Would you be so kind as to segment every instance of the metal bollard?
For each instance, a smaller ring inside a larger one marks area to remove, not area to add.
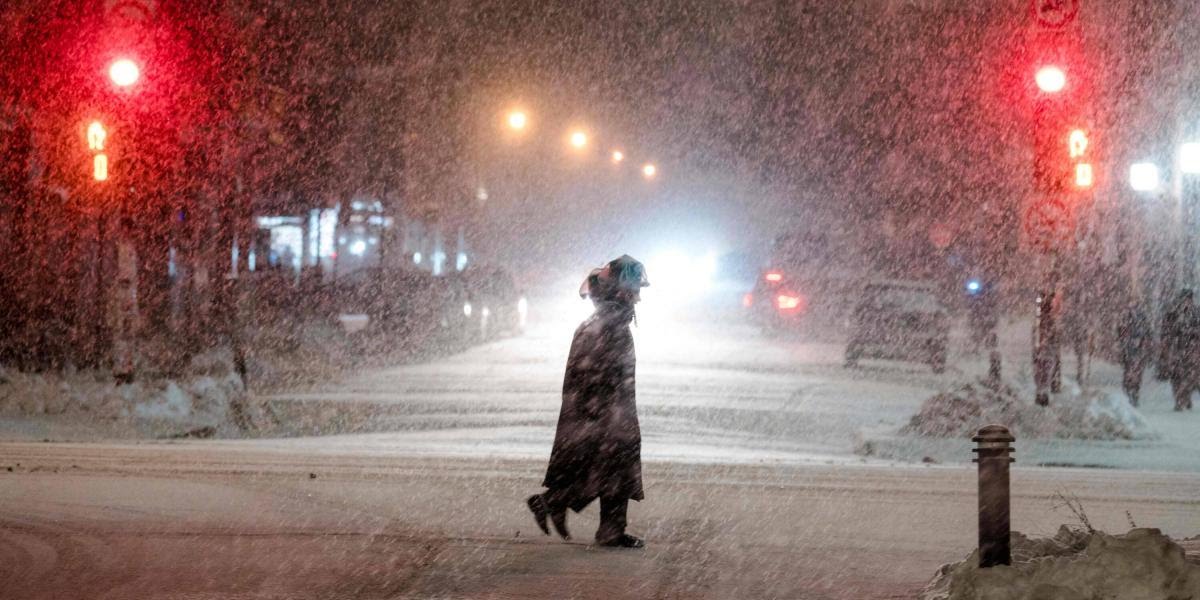
[[[971,439],[978,444],[974,450],[979,455],[972,461],[978,463],[979,543],[979,568],[1011,564],[1010,531],[1010,489],[1009,466],[1014,460],[1009,455],[1014,451],[1010,444],[1015,438],[1006,427],[999,425],[987,425],[978,430],[977,435]]]

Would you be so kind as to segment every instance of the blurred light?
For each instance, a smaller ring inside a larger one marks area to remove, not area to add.
[[[94,156],[94,163],[93,176],[96,181],[104,181],[108,179],[108,163],[107,156],[101,153]]]
[[[109,70],[109,75],[112,81],[117,85],[121,87],[126,87],[131,86],[137,82],[140,76],[140,70],[136,63],[128,59],[118,59],[111,64]]]
[[[506,120],[509,127],[511,129],[519,131],[524,129],[527,124],[528,118],[526,113],[520,110],[516,110],[509,113]]]
[[[360,239],[358,239],[351,244],[349,248],[350,253],[357,256],[361,256],[365,253],[367,246],[366,242]]]
[[[102,124],[98,121],[94,121],[89,126],[87,130],[87,136],[89,149],[95,151],[103,151],[107,134],[106,130]]]
[[[588,135],[582,131],[575,131],[570,134],[569,141],[571,146],[577,149],[582,149],[588,144]]]
[[[614,150],[612,154],[612,161],[615,163],[621,163],[624,159],[624,154],[619,150]]]
[[[468,302],[463,304],[463,312],[466,317],[471,317],[473,313],[473,309],[472,304]]]
[[[490,316],[491,312],[489,307],[486,306],[482,308],[481,314],[481,318],[486,321]]]
[[[645,178],[650,179],[655,177],[657,173],[657,169],[655,165],[650,163],[648,163],[642,167],[642,172]]]
[[[468,261],[468,255],[464,252],[459,252],[456,256],[456,271],[463,271],[467,267]]]
[[[966,287],[967,291],[971,294],[975,294],[982,290],[982,286],[981,282],[977,279],[971,279],[966,283]]]
[[[776,272],[768,272],[764,277],[766,281],[776,283],[782,281],[783,277],[782,273]]]
[[[518,313],[523,319],[528,313],[528,302],[526,298],[522,296],[518,299],[517,308]]]
[[[1080,188],[1091,188],[1094,182],[1094,175],[1092,165],[1088,163],[1081,163],[1076,165],[1075,170],[1075,185]]]
[[[747,293],[743,295],[742,302],[742,306],[746,308],[752,307],[754,302],[754,297],[752,293]]]
[[[423,257],[421,252],[415,252],[413,255],[413,260],[414,264],[420,264],[422,261]]]
[[[1059,68],[1055,66],[1045,66],[1038,70],[1034,77],[1037,85],[1043,92],[1054,93],[1061,91],[1065,87],[1066,83],[1065,73]]]
[[[803,307],[803,297],[797,295],[787,294],[782,294],[776,297],[776,303],[779,310],[801,310]]]
[[[1192,174],[1200,174],[1200,143],[1195,142],[1183,143],[1180,150],[1180,168],[1183,173]]]
[[[1086,132],[1080,129],[1075,129],[1070,132],[1068,140],[1069,156],[1072,158],[1078,158],[1083,156],[1088,146],[1088,138]]]
[[[1145,162],[1135,163],[1130,166],[1130,185],[1133,190],[1141,192],[1152,192],[1157,190],[1159,186],[1159,175],[1157,166],[1151,163]]]

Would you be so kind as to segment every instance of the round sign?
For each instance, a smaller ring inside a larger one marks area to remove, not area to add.
[[[1056,29],[1064,27],[1073,21],[1080,9],[1080,0],[1031,0],[1033,13],[1039,24],[1047,28]]]

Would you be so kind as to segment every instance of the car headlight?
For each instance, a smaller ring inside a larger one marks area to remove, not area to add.
[[[528,310],[528,303],[526,297],[521,297],[517,303],[517,310],[520,316],[523,317],[527,316]]]
[[[472,304],[468,302],[463,304],[463,312],[466,317],[471,317],[473,312]]]

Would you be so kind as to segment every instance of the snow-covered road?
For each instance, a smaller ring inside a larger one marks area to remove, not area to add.
[[[841,344],[767,339],[749,326],[661,322],[644,317],[635,331],[638,351],[638,400],[646,458],[659,460],[760,462],[765,461],[808,462],[852,459],[858,432],[863,428],[903,424],[944,380],[921,364],[871,363],[857,370],[843,369]],[[315,450],[332,443],[361,449],[422,454],[528,457],[547,456],[560,403],[561,377],[574,324],[561,320],[536,326],[524,336],[495,342],[432,363],[367,370],[355,376],[304,390],[273,395],[268,399],[285,414],[294,402],[363,407],[339,417],[358,421],[342,428],[380,432],[302,442]],[[310,422],[313,431],[325,431],[325,422]]]
[[[133,444],[0,444],[0,598],[214,599],[331,598],[792,598],[835,599],[910,598],[942,563],[962,558],[975,544],[975,480],[970,468],[842,465],[690,465],[671,462],[647,463],[647,500],[630,507],[631,530],[649,539],[646,551],[606,551],[586,544],[596,525],[595,506],[570,521],[578,540],[567,545],[537,532],[521,500],[539,485],[542,462],[479,457],[458,459],[368,455],[331,443],[319,454],[306,447],[262,447],[259,441],[238,441],[217,445],[201,442]],[[1095,527],[1123,532],[1131,519],[1176,536],[1195,535],[1200,507],[1192,475],[1033,468],[1014,472],[1014,528],[1045,535],[1075,519],[1052,498],[1060,490],[1077,495]]]

